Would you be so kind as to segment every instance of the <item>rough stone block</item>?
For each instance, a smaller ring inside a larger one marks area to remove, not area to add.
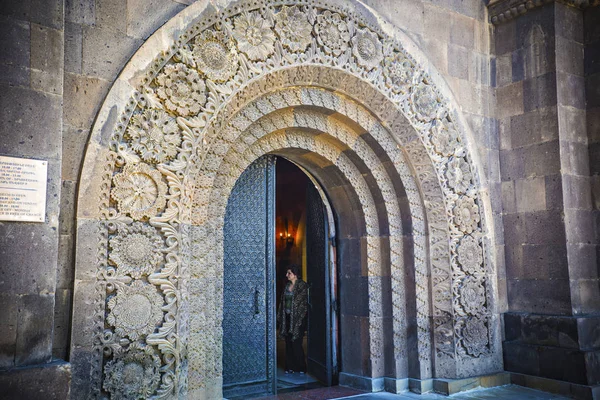
[[[539,76],[527,79],[523,81],[523,89],[524,109],[526,112],[540,108],[543,108],[555,105],[557,102],[557,90],[556,73],[552,72]]]
[[[572,292],[573,302],[572,307],[574,313],[583,315],[595,313],[600,307],[600,288],[598,284],[598,279],[588,279],[586,280],[582,279],[577,281],[573,281],[571,290]]]
[[[499,153],[500,164],[501,180],[504,181],[511,181],[525,177],[525,164],[524,155],[525,151],[522,149],[518,149],[514,150],[501,150]]]
[[[582,143],[587,143],[588,140],[586,126],[586,114],[585,110],[576,109],[572,107],[558,106],[558,127],[560,131],[560,140]]]
[[[378,11],[389,21],[394,21],[395,23],[405,27],[409,31],[419,34],[423,34],[424,16],[424,5],[422,1],[410,0],[401,4],[393,0],[369,0],[364,2]]]
[[[448,73],[452,76],[457,78],[462,79],[468,80],[469,78],[470,55],[467,49],[461,46],[450,44],[448,46]]]
[[[127,0],[96,0],[96,25],[105,28],[109,28],[122,33],[126,33],[128,27],[127,24],[127,8],[128,4]],[[154,10],[151,12],[155,12],[155,8],[150,8],[145,11]],[[145,15],[151,14],[147,12],[143,14]],[[151,7],[154,5],[148,4]]]
[[[4,399],[35,400],[41,399],[48,400],[62,400],[70,398],[71,376],[71,371],[70,364],[63,361],[53,361],[52,363],[23,368],[18,368],[7,371],[0,372],[0,387],[3,388],[2,395]]]
[[[510,124],[511,146],[513,149],[534,144],[559,139],[559,121],[556,107],[547,107],[511,117]]]
[[[595,351],[600,350],[600,318],[596,317],[580,317],[582,318],[577,318],[577,322],[579,335],[579,344],[581,349],[589,351],[591,350]]]
[[[110,87],[110,83],[102,79],[95,78],[66,73],[64,84],[64,111],[65,123],[75,128],[80,128],[84,130],[89,130],[101,104]]]
[[[562,180],[560,175],[551,175],[545,177],[546,206],[547,210],[562,210],[563,206]]]
[[[358,375],[364,375],[368,374],[370,361],[368,352],[362,352],[368,340],[368,333],[369,329],[368,318],[364,317],[349,316],[341,315],[340,322],[340,327],[341,331],[347,332],[341,343],[341,356],[344,369],[347,373]]]
[[[95,22],[96,1],[69,0],[65,0],[65,20],[72,23],[88,25],[93,25]]]
[[[525,49],[517,49],[511,53],[511,70],[510,74],[512,78],[512,82],[517,82],[522,81],[525,77]]]
[[[450,37],[450,42],[454,44],[468,48],[473,48],[474,44],[475,20],[471,18],[456,14],[451,14]]]
[[[142,43],[142,40],[133,38],[107,29],[87,26],[83,28],[83,55],[82,70],[85,75],[96,77],[110,81],[116,78],[120,71]],[[144,19],[137,19],[140,21],[146,20]]]
[[[590,170],[589,157],[588,148],[585,143],[569,142],[560,141],[562,160],[561,159],[562,167],[562,171],[564,174],[588,176]]]
[[[564,38],[580,43],[584,43],[584,23],[583,12],[577,8],[571,7],[561,3],[555,4],[556,32],[557,37]]]
[[[0,64],[9,65],[13,67],[17,67],[30,68],[30,30],[27,22],[11,18],[0,16]]]
[[[521,314],[507,313],[503,314],[505,341],[512,341],[520,339],[521,335]]]
[[[0,64],[0,84],[5,84],[13,86],[30,86],[30,77],[31,73],[28,67],[23,67],[4,64]]]
[[[581,384],[586,384],[586,369],[584,355],[581,351],[547,347],[539,347],[540,371],[540,375],[544,377]]]
[[[0,98],[0,132],[2,132],[2,140],[0,140],[0,153],[20,157],[51,158],[58,158],[60,153],[61,122],[62,118],[61,97],[43,93],[20,87],[8,87],[4,86]]]
[[[518,213],[526,212],[541,211],[546,209],[545,177],[537,177],[539,178],[521,179],[515,180],[515,190],[516,208]]]
[[[566,279],[538,280],[509,280],[507,282],[507,291],[510,311],[515,312],[550,313],[565,314],[571,312],[570,281]]]
[[[556,70],[562,72],[579,76],[584,76],[584,48],[583,44],[572,40],[566,39],[560,36],[555,37],[556,43]]]
[[[505,55],[512,52],[517,48],[516,31],[516,24],[517,18],[507,22],[499,25],[495,27],[493,36],[494,40],[494,47],[496,55]]]
[[[56,291],[55,298],[54,327],[54,333],[52,347],[52,358],[67,359],[68,353],[68,346],[70,334],[70,324],[72,296],[72,290],[61,289]]]
[[[523,245],[523,268],[524,270],[523,277],[527,279],[569,279],[569,264],[567,261],[567,250],[564,246],[546,245]]]
[[[345,315],[359,316],[368,317],[369,311],[368,298],[365,296],[359,296],[358,293],[368,293],[368,277],[343,277],[339,280],[340,296],[342,300],[340,303],[341,305],[341,313]]]
[[[58,265],[56,287],[58,289],[67,289],[72,287],[74,276],[74,256],[73,241],[74,235],[60,235],[59,238],[58,261]]]
[[[524,110],[524,105],[523,101],[524,97],[524,91],[523,82],[517,82],[497,89],[497,110],[499,118],[521,114]]]
[[[524,177],[553,175],[561,172],[561,164],[559,144],[558,141],[549,141],[534,145],[523,149],[522,155],[525,157],[524,162]]]
[[[135,38],[146,39],[156,30],[175,15],[185,8],[185,6],[173,1],[151,0],[127,0],[127,34]],[[138,18],[141,14],[145,15],[145,18]]]
[[[50,362],[52,355],[53,321],[55,300],[54,293],[49,294],[41,294],[23,295],[19,306],[18,315],[17,338],[16,344],[15,365],[22,366],[46,363]]]
[[[526,243],[544,245],[564,245],[565,241],[565,231],[567,228],[562,215],[559,211],[541,211],[522,214],[526,233]]]
[[[18,318],[18,312],[20,301],[20,296],[12,294],[0,293],[0,304],[2,304],[0,315],[0,369],[13,367],[15,358]]]
[[[31,224],[7,222],[0,224],[0,265],[0,292],[16,294],[53,293],[55,285],[58,238],[55,229],[47,224]],[[22,245],[27,242],[27,246]]]
[[[93,343],[95,330],[98,326],[97,310],[97,302],[102,304],[105,300],[105,294],[99,289],[96,281],[76,281],[74,285],[73,298],[73,304],[77,305],[73,312],[71,332],[71,347],[89,346]]]
[[[448,17],[448,12],[446,9],[439,7],[437,4],[423,3],[424,17],[423,15],[424,22],[424,31],[429,35],[442,43],[446,43],[449,41],[450,29],[450,20]]]
[[[98,266],[98,258],[107,258],[108,234],[107,230],[99,221],[87,220],[79,220],[77,228],[77,244],[75,257],[76,261],[75,279],[80,280],[87,281],[95,279]]]
[[[508,371],[532,375],[539,375],[539,355],[535,347],[513,342],[504,342],[503,345],[504,369]]]
[[[447,72],[448,68],[448,47],[447,43],[436,40],[432,38],[423,38],[423,44],[429,57],[429,59],[436,68],[442,73]]]
[[[600,74],[593,74],[595,75],[588,76],[586,80],[586,90],[585,94],[586,94],[587,105],[588,109],[598,107],[600,107]]]
[[[514,82],[512,75],[512,53],[507,53],[509,54],[501,55],[496,57],[496,83],[498,87],[505,86]]]
[[[595,236],[594,225],[592,217],[592,212],[588,210],[581,210],[565,209],[564,221],[565,229],[568,233],[569,243],[589,243],[593,242]]]
[[[555,26],[554,3],[545,5],[545,6],[532,9],[520,18],[516,18],[516,34],[517,48],[523,48],[531,41],[530,34],[532,27],[536,26],[541,29],[545,37],[550,38],[554,37],[555,33]]]
[[[83,158],[85,154],[85,149],[89,135],[89,131],[79,128],[75,128],[65,124],[63,127],[62,152],[62,166],[61,175],[62,179],[76,182],[79,178],[82,166]]]
[[[31,28],[31,85],[33,89],[44,91],[50,93],[62,95],[64,50],[63,37],[63,31],[56,30],[32,23]]]
[[[558,104],[573,107],[580,109],[585,109],[586,107],[585,88],[586,86],[584,77],[568,73],[558,72],[556,78],[557,80],[556,84],[557,88],[557,98]]]
[[[75,182],[71,181],[63,181],[62,185],[60,207],[60,213],[59,222],[61,235],[72,234],[74,230],[75,211],[76,193],[77,186]]]
[[[82,28],[80,24],[68,22],[65,25],[64,37],[65,39],[64,48],[64,71],[67,72],[80,74],[82,70]]]
[[[562,178],[564,191],[564,208],[589,210],[592,208],[591,195],[591,188],[589,176],[582,176],[568,175],[564,174]]]

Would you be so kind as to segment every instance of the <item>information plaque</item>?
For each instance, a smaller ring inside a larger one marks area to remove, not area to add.
[[[45,222],[45,217],[47,176],[47,161],[0,156],[0,220],[7,221]]]

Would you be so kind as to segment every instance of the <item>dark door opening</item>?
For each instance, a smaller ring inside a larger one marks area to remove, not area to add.
[[[294,164],[282,158],[278,158],[276,169],[276,228],[277,302],[281,302],[281,295],[287,283],[286,272],[289,266],[294,264],[302,266],[302,279],[308,283],[308,323],[303,345],[306,356],[307,374],[293,373],[285,373],[285,342],[281,337],[278,341],[278,388],[281,390],[333,385],[338,380],[335,375],[336,355],[335,347],[336,337],[335,314],[333,310],[335,291],[335,259],[333,231],[331,210],[327,210],[325,196],[316,183],[304,171]]]
[[[230,399],[249,399],[265,395],[332,385],[337,383],[337,325],[334,311],[336,284],[333,214],[320,187],[301,168],[281,157],[265,156],[253,163],[238,179],[228,201],[224,227],[223,358],[223,395]],[[303,345],[307,363],[307,373],[285,373],[285,340],[279,339],[275,321],[277,308],[287,281],[286,272],[291,263],[301,266],[301,278],[308,283],[308,323]]]

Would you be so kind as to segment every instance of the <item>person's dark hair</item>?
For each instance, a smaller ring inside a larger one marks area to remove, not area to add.
[[[302,271],[300,266],[296,264],[291,264],[287,269],[289,270],[300,279],[302,278],[301,273]]]

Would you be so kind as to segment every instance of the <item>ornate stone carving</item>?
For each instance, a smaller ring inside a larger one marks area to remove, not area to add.
[[[127,352],[108,362],[104,368],[105,378],[103,386],[113,399],[134,400],[150,398],[154,393],[158,387],[160,382],[160,370],[161,362],[159,357],[151,346],[145,346],[138,343],[132,343],[129,347]]]
[[[158,96],[164,103],[167,109],[184,117],[196,115],[204,105],[206,101],[205,86],[204,82],[196,71],[181,63],[167,65],[158,77],[156,78],[157,88],[156,92]]]
[[[366,29],[358,29],[355,36],[352,39],[352,51],[359,64],[369,69],[373,69],[379,65],[383,58],[382,45],[376,33],[370,31]]]
[[[263,18],[257,11],[253,12],[247,12],[242,14],[235,18],[235,27],[233,33],[234,38],[237,40],[239,50],[245,53],[250,60],[263,60],[273,53],[274,49],[275,36],[268,21]]]
[[[206,30],[195,38],[193,48],[193,57],[197,67],[207,78],[217,82],[225,82],[234,76],[238,68],[239,61],[237,52],[234,41],[222,31],[214,30]]]
[[[163,110],[147,109],[142,112],[134,114],[126,132],[126,138],[129,142],[132,149],[136,151],[144,161],[152,163],[162,163],[173,159],[177,154],[181,139],[180,131],[175,119]]]
[[[435,151],[443,156],[462,155],[463,152],[459,142],[459,136],[453,125],[447,119],[443,119],[436,122],[432,128],[431,142],[434,146]]]
[[[144,163],[139,163],[135,164],[127,164],[122,171],[113,177],[113,188],[110,195],[116,200],[120,211],[129,215],[136,220],[153,217],[162,211],[166,203],[166,198],[167,186],[162,180],[161,173]]]
[[[344,52],[348,47],[350,36],[348,25],[339,13],[333,13],[327,10],[317,16],[317,21],[314,27],[314,29],[318,43],[322,46],[326,53],[334,56],[338,56]]]
[[[385,57],[383,64],[383,69],[387,85],[396,93],[407,94],[413,79],[414,71],[414,66],[410,60],[401,52],[393,52],[392,54]]]
[[[429,122],[437,116],[437,114],[440,110],[438,96],[433,87],[425,82],[420,82],[413,91],[411,96],[412,102],[411,104],[417,118],[423,122]]]
[[[477,315],[481,313],[484,308],[486,299],[485,294],[485,289],[482,284],[481,280],[472,276],[467,276],[462,281],[460,289],[460,302],[464,310],[471,315]]]
[[[488,337],[489,333],[484,320],[477,317],[470,317],[465,320],[462,332],[463,344],[468,354],[477,357],[487,352],[488,351],[487,347],[489,342]]]
[[[309,22],[306,14],[300,10],[298,6],[283,6],[280,12],[275,15],[276,24],[275,25],[275,30],[281,39],[283,45],[293,52],[305,51],[307,47],[312,41],[312,37],[311,33],[313,28]]]
[[[454,208],[454,221],[457,227],[464,233],[472,233],[477,227],[480,221],[479,208],[473,199],[469,197],[463,196],[458,199]]]
[[[135,279],[130,286],[124,285],[120,286],[117,290],[117,294],[111,297],[107,303],[110,312],[107,317],[107,322],[111,325],[115,327],[115,332],[122,337],[126,336],[135,341],[153,332],[161,322],[163,318],[163,313],[161,309],[164,302],[163,298],[158,292],[154,285],[146,284],[142,281]]]
[[[454,157],[449,161],[447,165],[447,169],[445,175],[448,181],[448,185],[457,193],[466,193],[469,188],[471,184],[472,175],[469,164],[461,157]]]
[[[135,278],[153,273],[163,260],[162,252],[164,245],[162,238],[156,231],[156,229],[139,222],[136,222],[129,226],[123,225],[119,227],[118,234],[109,239],[109,246],[112,251],[110,252],[109,259],[116,264],[118,271],[123,274],[128,274]]]
[[[464,271],[470,273],[475,273],[481,271],[481,266],[483,259],[482,249],[477,240],[468,235],[463,237],[457,250],[458,256],[458,260]]]

